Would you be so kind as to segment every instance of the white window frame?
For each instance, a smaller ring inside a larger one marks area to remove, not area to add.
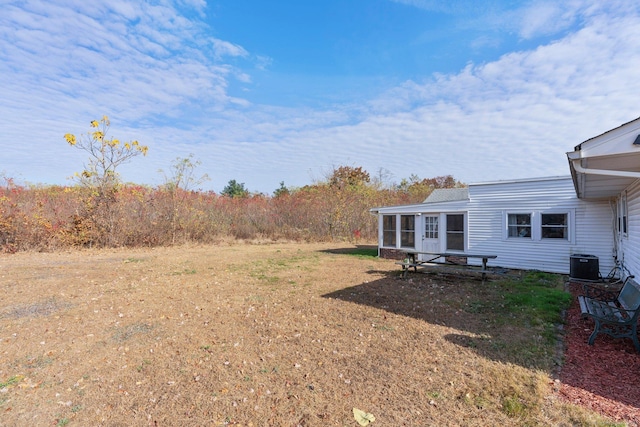
[[[517,210],[511,210],[503,211],[503,240],[513,242],[542,242],[552,244],[562,244],[566,243],[575,244],[575,209],[553,209],[551,210],[533,210],[529,211]],[[565,214],[567,217],[567,238],[542,238],[542,214]],[[509,237],[509,225],[508,220],[509,216],[515,214],[530,214],[531,222],[531,237]]]
[[[540,219],[541,223],[540,226],[541,240],[548,240],[569,241],[570,239],[569,225],[570,219],[569,220],[570,215],[566,212],[540,212]],[[545,225],[543,222],[543,217],[546,215],[564,215],[566,218],[566,224],[560,225],[554,224],[556,225]],[[544,237],[543,230],[546,228],[565,228],[565,237],[560,238],[556,237]]]
[[[424,238],[429,239],[439,239],[439,219],[440,221],[439,215],[430,215],[425,214],[424,219]]]
[[[411,249],[415,249],[416,245],[416,226],[417,222],[415,214],[401,214],[399,217],[400,229],[399,238],[399,242],[400,248]],[[404,223],[403,218],[413,218],[413,229],[403,228]],[[413,244],[412,246],[404,245],[403,238],[406,234],[412,234]]]
[[[382,214],[382,221],[381,225],[382,231],[382,247],[389,248],[396,248],[398,244],[398,218],[397,214]],[[394,217],[393,226],[393,245],[386,245],[385,238],[385,232],[391,231],[391,229],[386,229],[384,221],[385,217]]]
[[[445,212],[444,215],[445,221],[445,225],[442,229],[442,233],[444,236],[444,244],[447,252],[464,252],[467,250],[468,240],[468,223],[467,219],[468,217],[466,212]],[[462,231],[454,230],[456,231],[449,230],[449,216],[462,216]],[[449,248],[449,234],[454,235],[462,235],[462,249],[455,249]]]
[[[533,213],[531,212],[508,212],[505,214],[506,218],[506,237],[509,239],[522,239],[531,240],[533,237],[534,231],[533,233],[534,228]],[[526,224],[510,224],[508,219],[512,216],[516,216],[518,215],[522,216],[526,215],[529,216],[529,222]],[[519,229],[526,229],[528,226],[529,235],[524,235],[519,232],[514,236],[510,235],[510,227],[516,227],[516,232]]]

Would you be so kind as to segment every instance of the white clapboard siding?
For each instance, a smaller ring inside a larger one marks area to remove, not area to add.
[[[636,181],[626,190],[628,211],[628,232],[627,236],[621,236],[619,246],[620,257],[625,267],[629,270],[630,274],[640,277],[640,181]]]
[[[577,199],[571,177],[555,177],[539,179],[506,181],[469,185],[468,224],[468,253],[497,254],[497,259],[490,261],[490,265],[523,269],[536,269],[544,271],[569,274],[572,254],[585,254],[598,256],[601,274],[606,275],[613,266],[613,245],[612,212],[608,201],[596,202],[587,202]],[[557,212],[568,211],[573,222],[571,226],[572,239],[568,240],[550,239],[535,240],[531,239],[506,239],[506,212],[535,213]],[[469,259],[470,264],[479,260]]]
[[[497,255],[496,259],[489,260],[489,265],[520,269],[533,269],[566,274],[570,272],[572,254],[584,254],[598,257],[601,276],[606,276],[614,266],[614,240],[615,236],[614,215],[611,205],[614,201],[585,201],[577,198],[571,176],[522,180],[502,181],[468,185],[468,199],[455,201],[375,208],[371,211],[379,215],[379,244],[382,248],[382,215],[388,214],[407,215],[442,214],[459,212],[467,215],[467,231],[466,253],[475,254]],[[531,213],[535,215],[552,212],[568,213],[570,218],[570,239],[529,239],[507,238],[506,213]],[[638,237],[633,248],[628,243],[629,251],[633,251],[634,259],[639,259],[640,249],[640,186],[633,188],[634,198],[629,197],[630,217],[632,208],[636,219],[630,218],[630,225],[633,230],[629,233]],[[422,220],[416,222],[416,237],[423,234]],[[468,263],[477,265],[481,262],[478,258],[469,258]],[[446,235],[441,233],[440,239]]]

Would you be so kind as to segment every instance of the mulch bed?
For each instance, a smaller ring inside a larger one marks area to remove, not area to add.
[[[587,344],[589,336],[593,330],[594,324],[591,319],[582,319],[578,302],[575,298],[567,313],[566,320],[564,365],[559,373],[560,384],[559,393],[562,398],[570,402],[590,409],[621,422],[625,422],[631,427],[640,427],[640,386],[638,382],[640,375],[640,354],[635,351],[633,344],[630,339],[615,339],[605,334],[598,335],[593,346]],[[570,283],[569,288],[574,296],[582,294],[582,286],[578,283]]]

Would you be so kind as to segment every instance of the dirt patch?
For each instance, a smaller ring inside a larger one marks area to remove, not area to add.
[[[471,278],[418,274],[402,281],[394,261],[362,256],[356,247],[321,244],[234,245],[40,254],[21,253],[0,258],[0,424],[11,426],[54,425],[152,425],[173,426],[231,425],[254,426],[356,426],[353,407],[375,415],[373,426],[482,425],[584,425],[589,418],[555,399],[552,388],[552,355],[537,362],[516,348],[537,348],[537,327],[495,321],[487,297],[496,289]]]

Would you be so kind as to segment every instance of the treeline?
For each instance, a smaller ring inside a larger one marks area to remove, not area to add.
[[[423,179],[413,176],[396,185],[386,185],[371,179],[368,173],[359,167],[342,166],[333,170],[325,181],[298,188],[287,188],[283,183],[272,195],[252,194],[233,179],[222,194],[191,190],[180,184],[188,181],[172,179],[157,188],[128,184],[111,185],[105,188],[80,183],[74,186],[37,186],[19,185],[6,177],[0,186],[0,252],[29,251],[51,251],[74,247],[148,247],[188,243],[214,243],[224,239],[326,241],[333,240],[373,242],[377,239],[377,219],[368,212],[373,207],[421,202],[436,188],[449,188],[463,185],[450,176]],[[184,177],[184,171],[172,177]],[[194,166],[183,159],[183,165]]]

